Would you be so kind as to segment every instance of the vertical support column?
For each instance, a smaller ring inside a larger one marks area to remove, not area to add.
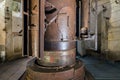
[[[30,4],[29,9],[30,10],[29,15],[29,20],[30,18],[29,25],[30,25],[29,36],[30,40],[29,38],[30,42],[29,40],[29,47],[30,45],[29,51],[30,55],[37,57],[40,55],[38,55],[39,51],[39,11],[38,13],[39,9],[39,0],[30,0]]]
[[[95,29],[96,27],[95,32],[95,36],[96,34],[95,39],[95,49],[97,52],[98,48],[98,11],[97,13],[98,9],[97,11],[98,7],[98,2],[99,1],[95,0],[95,6],[96,14],[95,18],[96,16],[95,25],[96,25]]]
[[[44,32],[45,22],[44,24],[45,16],[45,0],[39,0],[39,58],[41,58],[42,59],[44,55]]]

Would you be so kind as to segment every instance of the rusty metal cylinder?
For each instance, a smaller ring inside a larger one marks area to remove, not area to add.
[[[46,27],[45,36],[44,40],[45,38],[44,47],[45,45],[44,50],[45,50],[44,52],[44,56],[42,60],[42,63],[39,63],[45,66],[65,66],[74,65],[75,63],[76,46],[75,40],[76,26],[75,28],[76,24],[76,0],[56,0],[58,1],[52,0],[46,0],[46,4],[47,3],[45,8],[46,16]]]
[[[89,12],[90,11],[89,8],[90,10],[89,4],[90,0],[82,0],[82,27],[88,28],[89,26],[89,15],[90,17]]]
[[[80,61],[76,61],[75,65],[73,67],[67,66],[63,68],[55,67],[49,67],[39,66],[34,63],[36,61],[33,60],[29,62],[28,61],[26,77],[22,80],[84,80],[85,76],[85,68],[82,62]]]
[[[30,0],[29,3],[30,1],[29,15],[29,20],[30,18],[29,24],[29,28],[30,26],[29,31],[29,54],[32,56],[38,57],[38,54],[39,50],[38,52],[39,48],[39,44],[38,46],[39,42],[39,21],[38,23],[39,19],[38,17],[39,17],[38,13],[39,7],[39,3],[38,2],[40,1],[36,0]]]

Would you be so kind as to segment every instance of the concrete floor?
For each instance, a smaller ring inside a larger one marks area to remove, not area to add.
[[[112,63],[112,62],[100,60],[93,57],[88,56],[83,58],[81,57],[78,58],[81,59],[84,63],[88,71],[92,74],[95,79],[96,80],[120,80],[120,62]]]
[[[26,69],[26,65],[28,61],[32,59],[33,58],[22,58],[24,59],[15,60],[17,61],[8,62],[4,64],[0,64],[0,80],[17,80],[22,76]]]
[[[95,79],[96,80],[120,80],[120,62],[118,62],[114,63],[114,64],[107,61],[103,61],[95,58],[93,57],[88,56],[83,58],[81,57],[78,58],[81,59],[84,63],[85,64],[88,71],[92,74]],[[8,62],[4,64],[0,64],[0,80],[17,80],[22,76],[26,69],[26,66],[27,62],[31,60],[33,58],[22,58],[24,59],[15,60],[17,61]]]

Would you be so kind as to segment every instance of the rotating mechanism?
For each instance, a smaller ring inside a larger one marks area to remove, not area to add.
[[[32,8],[30,9],[34,9],[35,4],[37,7],[37,11],[31,10],[32,13],[37,13],[34,15],[35,14],[30,14],[31,23],[35,25],[37,24],[38,25],[33,27],[37,29],[36,33],[36,36],[32,35],[30,35],[31,42],[30,43],[30,50],[31,50],[33,55],[37,57],[36,58],[29,62],[27,68],[26,72],[26,76],[25,80],[84,80],[85,74],[84,66],[81,61],[76,61],[75,57],[76,55],[76,35],[75,37],[76,29],[76,1],[74,0],[56,0],[58,1],[52,0],[30,0],[31,2]],[[37,22],[39,22],[40,23],[36,23],[35,19],[39,18]],[[31,31],[31,32],[35,33],[32,31]]]
[[[44,43],[45,43],[44,46],[45,46],[44,48],[45,52],[44,50],[44,56],[41,61],[43,62],[39,63],[45,66],[62,66],[73,65],[75,62],[75,55],[76,51],[75,48],[76,50],[75,41],[75,31],[76,33],[75,24],[75,18],[76,20],[75,15],[76,15],[75,10],[75,2],[74,0],[68,1],[69,0],[64,1],[62,0],[58,0],[57,2],[53,0],[46,0],[47,6],[46,4],[45,10],[46,14],[45,12],[46,20],[45,18],[46,24],[46,28],[45,35],[44,40],[45,38]]]

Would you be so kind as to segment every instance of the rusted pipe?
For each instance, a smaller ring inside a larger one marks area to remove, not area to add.
[[[45,25],[45,21],[44,23],[45,17],[45,1],[47,0],[39,0],[39,58],[42,59],[43,59],[44,53],[44,37]]]
[[[39,0],[30,0],[30,5],[29,12],[30,10],[29,16],[30,22],[29,26],[30,24],[29,35],[29,39],[30,37],[29,42],[29,48],[30,46],[29,50],[29,54],[32,56],[38,57],[39,55],[38,54],[39,48],[39,44],[38,46],[39,42],[39,21],[38,23],[39,19],[39,15],[37,14],[39,10]]]
[[[90,11],[89,4],[90,0],[82,0],[82,24],[81,33],[82,37],[83,37],[88,34],[89,22],[89,15],[90,17],[89,12]]]

